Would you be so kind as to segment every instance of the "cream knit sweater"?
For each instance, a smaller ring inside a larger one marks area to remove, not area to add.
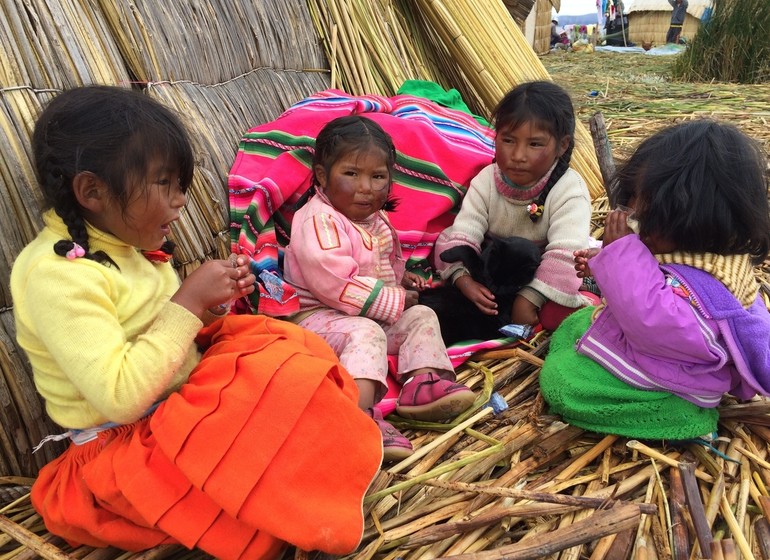
[[[461,263],[445,264],[437,257],[445,250],[458,245],[470,245],[478,252],[485,236],[489,234],[500,237],[519,236],[530,240],[543,249],[542,261],[529,287],[541,294],[547,299],[568,307],[579,307],[586,303],[586,299],[577,292],[582,282],[575,274],[573,252],[587,247],[590,233],[591,201],[587,186],[582,178],[576,171],[569,169],[554,186],[545,201],[543,214],[537,222],[532,222],[525,207],[533,200],[515,200],[503,197],[495,187],[494,172],[496,164],[493,163],[481,170],[472,181],[453,225],[442,232],[436,242],[436,267],[443,279],[449,279],[462,267]]]

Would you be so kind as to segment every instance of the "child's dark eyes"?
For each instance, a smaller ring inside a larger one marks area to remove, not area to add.
[[[181,177],[177,176],[165,176],[157,178],[153,183],[158,186],[166,189],[170,191],[175,188],[178,188],[182,193],[186,193],[189,185],[183,185]]]

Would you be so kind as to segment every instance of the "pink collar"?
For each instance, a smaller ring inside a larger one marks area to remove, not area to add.
[[[545,174],[532,187],[523,187],[516,184],[509,180],[502,172],[498,164],[495,167],[494,174],[495,186],[498,192],[506,198],[516,200],[531,200],[538,196],[544,189],[558,161],[558,159]]]

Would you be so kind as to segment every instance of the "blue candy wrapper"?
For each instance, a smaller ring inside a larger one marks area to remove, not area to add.
[[[504,398],[498,393],[494,392],[490,397],[488,404],[493,410],[493,414],[499,414],[504,411],[508,409],[508,405]]]
[[[284,289],[280,279],[273,273],[267,270],[264,270],[259,273],[259,278],[263,281],[265,288],[271,297],[278,302],[282,302],[284,293]]]
[[[532,331],[532,327],[529,325],[513,324],[509,324],[500,328],[499,331],[502,334],[508,337],[525,339],[529,337]]]

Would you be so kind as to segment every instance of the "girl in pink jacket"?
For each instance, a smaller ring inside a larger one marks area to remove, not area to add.
[[[417,304],[418,292],[425,284],[417,275],[406,273],[397,236],[384,211],[394,206],[389,198],[396,153],[391,137],[376,122],[368,118],[353,115],[338,118],[328,123],[317,136],[309,200],[293,216],[290,242],[285,251],[284,279],[296,287],[300,300],[300,312],[291,318],[295,323],[322,336],[337,353],[342,364],[354,378],[359,389],[359,406],[370,414],[383,433],[384,461],[403,459],[413,452],[411,444],[395,427],[383,420],[381,412],[374,406],[387,392],[388,355],[398,355],[398,375],[403,384],[395,411],[403,417],[429,421],[449,419],[469,408],[475,399],[474,393],[466,386],[456,383],[436,315],[430,308]]]

